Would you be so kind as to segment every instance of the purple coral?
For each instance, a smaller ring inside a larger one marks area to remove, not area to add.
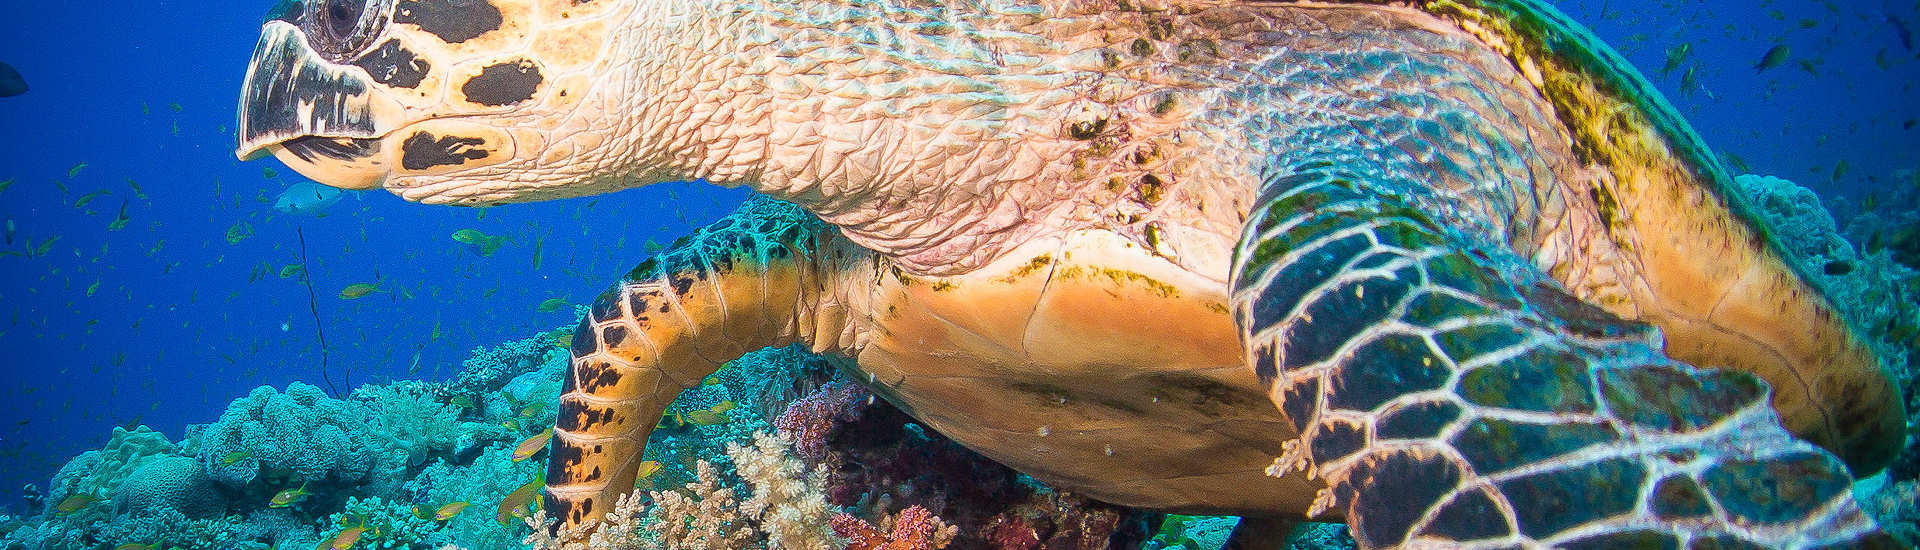
[[[808,460],[817,461],[827,457],[829,441],[842,425],[858,420],[870,401],[868,391],[858,385],[842,381],[835,381],[824,385],[815,392],[792,403],[775,422],[776,427],[793,438],[795,453]]]

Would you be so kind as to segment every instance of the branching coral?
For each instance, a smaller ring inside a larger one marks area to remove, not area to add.
[[[808,472],[802,462],[788,454],[789,442],[784,436],[757,433],[751,446],[728,444],[728,455],[733,458],[740,476],[753,486],[753,496],[742,505],[742,510],[760,519],[772,547],[793,550],[826,550],[834,541],[827,522],[836,510],[825,499],[826,474],[822,468]]]

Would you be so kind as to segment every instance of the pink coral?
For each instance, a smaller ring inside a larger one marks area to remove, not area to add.
[[[944,547],[951,540],[954,529],[946,525],[925,508],[918,506],[911,506],[882,524],[891,524],[891,530],[883,533],[881,528],[877,528],[864,520],[844,513],[837,515],[830,521],[835,533],[850,540],[845,550],[933,550]]]
[[[857,420],[867,405],[870,394],[861,386],[843,381],[834,381],[822,386],[819,390],[791,404],[775,422],[777,427],[793,439],[796,454],[810,460],[818,460],[825,457],[829,449],[828,443],[840,425]]]

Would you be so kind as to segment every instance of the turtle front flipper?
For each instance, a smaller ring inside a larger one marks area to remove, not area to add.
[[[622,281],[601,295],[575,332],[571,347],[572,360],[564,382],[548,468],[545,507],[557,531],[599,521],[622,496],[632,492],[646,441],[664,410],[682,390],[697,385],[722,364],[752,350],[812,339],[816,331],[836,332],[838,327],[820,327],[804,301],[822,287],[822,270],[816,252],[838,237],[829,227],[792,205],[754,198],[728,217],[682,239],[631,271]]]
[[[1233,309],[1253,366],[1275,402],[1301,434],[1268,473],[1304,470],[1328,484],[1313,512],[1341,506],[1363,548],[1411,546],[1602,548],[1686,548],[1708,539],[1789,548],[1877,540],[1874,526],[1851,501],[1849,475],[1837,457],[1786,432],[1768,401],[1768,385],[1746,371],[1697,369],[1662,355],[1656,332],[1574,299],[1514,254],[1437,221],[1380,182],[1365,179],[1384,170],[1352,159],[1345,164],[1307,163],[1270,180],[1262,203],[1251,215],[1236,255]]]

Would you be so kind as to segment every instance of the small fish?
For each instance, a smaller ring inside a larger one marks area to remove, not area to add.
[[[338,203],[345,193],[341,189],[308,181],[300,181],[289,186],[278,195],[273,208],[282,213],[307,216],[320,216],[329,208]]]
[[[67,174],[67,178],[71,179],[77,176],[84,169],[90,165],[84,162],[80,162],[70,168]]]
[[[225,236],[226,240],[229,244],[235,244],[254,235],[254,231],[251,225],[244,220],[240,220],[228,228]]]
[[[179,102],[173,102],[169,104],[169,109],[174,112],[178,113],[183,111],[183,107]]]
[[[709,386],[720,385],[721,381],[716,377],[710,377],[703,379],[703,385]]]
[[[686,412],[684,416],[685,420],[689,423],[702,426],[713,426],[727,423],[733,419],[723,413],[703,409]]]
[[[508,419],[499,423],[500,426],[509,430],[519,431],[523,426],[515,419]]]
[[[536,239],[532,259],[532,266],[533,270],[537,271],[541,268],[543,261],[543,252],[544,236]]]
[[[56,505],[55,510],[60,516],[70,515],[86,509],[104,500],[97,496],[92,494],[75,494],[64,499]]]
[[[433,515],[433,519],[440,521],[445,521],[454,518],[470,505],[470,502],[464,501],[458,501],[441,506]]]
[[[269,179],[275,179],[278,177],[278,173],[274,169],[268,166],[262,168],[262,174],[264,178]]]
[[[294,263],[281,267],[278,271],[279,278],[285,279],[303,275],[305,271],[304,264],[300,263]]]
[[[462,394],[463,395],[455,395],[449,398],[449,403],[458,407],[465,408],[475,408],[475,403],[470,396]]]
[[[1765,52],[1761,58],[1754,66],[1756,72],[1763,71],[1770,68],[1776,67],[1786,62],[1790,56],[1790,50],[1788,46],[1784,45],[1776,45]]]
[[[418,519],[425,520],[430,520],[434,518],[434,511],[426,506],[419,504],[414,504],[411,509],[412,515]]]
[[[663,469],[663,463],[653,460],[649,460],[641,462],[638,469],[637,479],[646,479],[651,477]]]
[[[119,209],[115,219],[108,224],[108,231],[117,231],[125,228],[130,221],[130,217],[127,212],[129,201],[123,199],[122,204]]]
[[[83,195],[77,199],[73,204],[73,208],[83,208],[88,204],[101,197],[111,193],[106,190],[99,190]]]
[[[1689,95],[1701,91],[1702,86],[1696,66],[1689,66],[1682,75],[1681,80],[1681,90],[1684,95]]]
[[[1831,180],[1836,182],[1842,179],[1849,171],[1850,167],[1846,160],[1842,159],[1837,162],[1834,167]]]
[[[522,418],[530,418],[538,414],[543,407],[539,404],[530,404],[518,411],[517,417]]]
[[[15,178],[9,178],[4,180],[0,180],[0,191],[4,191],[15,183]]]
[[[153,550],[156,548],[153,544],[137,543],[125,543],[113,548],[113,550]]]
[[[338,297],[342,299],[357,299],[368,295],[378,290],[377,285],[372,283],[356,283],[347,286],[338,293]]]
[[[230,465],[238,462],[250,456],[250,453],[246,451],[233,451],[222,456],[220,460],[221,464],[226,465]]]
[[[502,525],[508,525],[511,518],[521,517],[528,513],[527,509],[534,501],[544,486],[544,474],[540,474],[529,482],[506,495],[499,504],[496,513],[496,520]]]
[[[550,427],[540,433],[530,437],[518,444],[512,458],[514,462],[523,461],[533,456],[546,447],[553,434],[553,428]]]
[[[452,239],[468,246],[469,250],[483,257],[489,256],[498,251],[507,239],[503,236],[492,236],[473,229],[460,229],[451,235]]]
[[[333,550],[346,550],[356,545],[368,529],[363,526],[346,528],[334,536],[329,545]]]
[[[1675,46],[1667,50],[1664,64],[1660,72],[1662,78],[1664,78],[1679,67],[1687,58],[1690,53],[1691,45],[1689,41]]]
[[[269,505],[270,508],[285,508],[304,501],[306,497],[312,494],[306,490],[306,485],[304,483],[301,487],[293,489],[284,490],[271,497]]]

